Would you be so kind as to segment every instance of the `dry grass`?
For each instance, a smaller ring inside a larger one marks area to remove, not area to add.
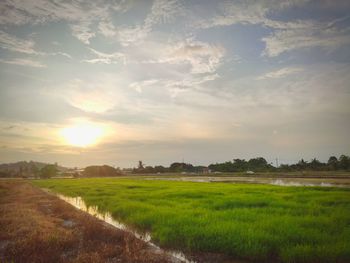
[[[91,262],[95,263],[102,262],[165,262],[169,261],[166,256],[157,254],[149,248],[146,244],[127,233],[116,229],[93,217],[75,209],[64,202],[34,187],[24,181],[10,180],[8,181],[0,181],[0,262]]]

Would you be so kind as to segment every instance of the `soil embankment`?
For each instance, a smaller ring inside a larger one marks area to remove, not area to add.
[[[50,195],[26,182],[19,180],[0,180],[0,262],[92,262],[96,263],[101,262],[170,262],[166,255],[153,252],[146,243],[139,240],[129,233],[117,229],[71,206],[54,196]]]

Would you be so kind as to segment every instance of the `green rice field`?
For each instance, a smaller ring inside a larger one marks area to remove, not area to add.
[[[316,187],[290,187],[256,184],[207,183],[168,181],[104,178],[92,179],[62,179],[34,180],[32,184],[69,196],[81,196],[87,204],[97,206],[101,212],[109,212],[117,219],[140,231],[150,232],[154,242],[165,248],[177,249],[186,252],[211,252],[224,254],[234,259],[240,259],[257,262],[350,262],[350,188]]]

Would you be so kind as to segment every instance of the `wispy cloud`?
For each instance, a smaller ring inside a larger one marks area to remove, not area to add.
[[[190,39],[173,47],[173,48],[170,52],[169,57],[163,61],[170,63],[187,63],[191,65],[191,73],[212,73],[216,71],[222,60],[224,56],[225,52],[224,48],[219,45],[212,45],[202,42]]]
[[[72,56],[70,54],[63,52],[49,52],[51,53],[46,53],[47,55],[56,56],[63,56],[67,58],[72,59]]]
[[[219,74],[210,74],[205,76],[195,75],[197,76],[187,75],[183,76],[183,78],[179,80],[173,79],[148,79],[141,81],[130,83],[129,87],[133,89],[139,93],[141,93],[146,89],[160,87],[165,87],[168,92],[168,97],[175,98],[179,94],[190,90],[199,89],[200,85],[205,83],[209,81],[212,81],[219,78]]]
[[[147,16],[142,24],[131,26],[123,26],[118,29],[118,38],[122,45],[127,46],[131,44],[140,44],[149,34],[152,30],[154,25],[158,24],[167,23],[174,20],[177,17],[182,14],[183,8],[178,0],[155,0],[152,5],[150,13]]]
[[[83,62],[85,62],[93,64],[114,64],[122,62],[125,64],[125,56],[123,53],[119,52],[115,52],[110,54],[101,52],[91,48],[88,49],[96,56],[96,58],[83,60]]]
[[[277,56],[285,52],[289,51],[303,48],[318,47],[324,48],[330,50],[346,45],[350,45],[350,28],[340,30],[336,28],[326,28],[320,25],[315,25],[314,27],[305,29],[295,29],[279,30],[266,37],[262,39],[266,45],[263,55],[271,57]]]
[[[226,2],[222,5],[221,12],[212,18],[204,19],[198,21],[196,26],[200,28],[208,28],[240,24],[247,25],[245,24],[260,25],[273,29],[271,34],[261,39],[267,45],[262,55],[273,57],[277,56],[285,52],[302,48],[319,47],[331,49],[346,45],[350,43],[349,28],[341,29],[332,27],[338,23],[348,19],[348,16],[336,19],[329,22],[319,22],[311,20],[299,20],[285,21],[275,20],[270,18],[271,14],[279,13],[279,11],[293,7],[299,7],[307,4],[308,0],[296,0],[292,1],[264,1],[250,2],[244,1]]]
[[[13,24],[17,25],[28,24],[35,24],[46,23],[52,21],[68,21],[71,25],[73,35],[86,44],[89,44],[89,40],[95,36],[95,32],[91,29],[91,25],[98,20],[103,20],[109,17],[111,11],[123,12],[131,5],[125,1],[118,2],[114,1],[81,1],[75,0],[71,1],[57,2],[50,0],[21,1],[13,0],[7,0],[0,3],[0,10],[3,10],[1,15],[0,24],[9,25]]]
[[[92,112],[101,113],[105,112],[113,107],[116,103],[110,93],[110,92],[106,91],[106,88],[100,87],[93,84],[89,84],[79,79],[77,79],[69,84],[69,90],[66,91],[64,95],[66,99],[71,105],[80,109],[87,112]]]
[[[228,1],[221,4],[218,15],[217,13],[214,17],[204,19],[197,21],[196,26],[200,28],[209,28],[223,26],[228,26],[236,24],[259,24],[275,28],[286,27],[294,27],[298,26],[298,23],[278,21],[268,18],[269,13],[270,14],[290,7],[303,5],[305,3],[309,0],[293,0],[289,1],[285,0],[280,1],[276,0],[262,0],[260,1]]]
[[[38,61],[33,60],[29,59],[25,59],[15,58],[17,59],[6,60],[0,59],[0,62],[8,64],[20,65],[21,66],[26,66],[40,68],[45,68],[46,66],[46,65]]]
[[[99,32],[103,35],[107,37],[112,37],[116,35],[117,31],[114,25],[111,20],[107,19],[100,22],[99,22],[98,26]]]
[[[96,33],[90,28],[90,22],[82,22],[80,23],[71,25],[72,32],[73,36],[74,36],[80,40],[84,43],[88,45],[90,44],[90,39],[94,37],[95,37]]]
[[[143,60],[142,63],[164,63],[182,65],[186,66],[190,66],[190,72],[194,74],[209,73],[213,73],[217,70],[221,63],[224,57],[225,53],[225,48],[221,45],[210,44],[200,41],[194,40],[193,38],[189,38],[184,40],[165,45],[161,49],[163,50],[154,50],[157,54],[148,60]]]
[[[146,80],[138,82],[134,82],[129,85],[129,87],[135,89],[138,93],[142,93],[142,92],[145,87],[149,87],[155,84],[159,84],[161,81],[162,80],[152,79],[148,79],[150,80]]]
[[[0,30],[0,47],[11,51],[23,53],[28,54],[39,54],[34,49],[35,42],[32,40],[27,40],[16,37],[5,32]]]
[[[35,48],[35,41],[31,39],[27,39],[19,38],[13,35],[12,35],[0,30],[0,48],[2,48],[13,52],[17,52],[29,55],[50,56],[63,56],[71,59],[73,57],[67,53],[59,51],[57,52],[47,52],[37,51]]]
[[[300,72],[304,69],[300,68],[294,67],[285,67],[287,68],[283,68],[273,71],[269,72],[258,77],[257,79],[261,80],[264,79],[275,79],[285,77],[295,73]]]
[[[30,23],[35,24],[53,21],[65,20],[72,21],[84,20],[85,19],[101,13],[101,8],[97,4],[91,3],[85,3],[78,1],[69,1],[57,3],[53,1],[40,0],[32,1],[27,1],[7,0],[2,2],[1,6],[3,10],[12,10],[12,14],[15,14],[15,17],[10,17],[5,11],[4,16],[7,18],[2,20],[3,23],[15,24],[23,24]]]

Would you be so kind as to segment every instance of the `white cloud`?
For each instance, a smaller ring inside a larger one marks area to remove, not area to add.
[[[114,64],[122,62],[125,64],[125,56],[123,53],[119,52],[115,52],[110,54],[101,52],[91,48],[88,49],[96,56],[96,58],[83,60],[83,62],[85,62],[93,64]]]
[[[1,8],[4,10],[12,10],[12,13],[16,14],[15,18],[12,18],[4,12],[5,16],[8,16],[4,22],[16,24],[18,24],[18,17],[22,18],[19,20],[21,24],[30,23],[36,24],[51,21],[67,20],[68,21],[76,21],[83,20],[94,15],[99,15],[102,9],[95,4],[91,3],[86,3],[79,1],[74,0],[72,1],[67,1],[56,3],[55,1],[39,0],[32,1],[12,0],[6,0],[2,1]]]
[[[176,40],[165,42],[155,40],[151,41],[145,41],[144,45],[129,47],[130,51],[126,60],[127,69],[135,68],[137,73],[136,76],[132,76],[133,81],[127,86],[146,97],[152,97],[159,98],[166,103],[180,96],[189,90],[200,89],[204,83],[215,80],[219,78],[217,71],[223,61],[225,53],[225,49],[220,45],[211,44],[189,38],[183,41]]]
[[[0,47],[4,49],[25,54],[31,55],[50,56],[56,56],[58,55],[66,57],[71,59],[72,57],[68,53],[62,52],[49,52],[49,53],[37,51],[35,49],[35,42],[31,39],[25,39],[19,38],[13,35],[11,35],[5,32],[0,30]]]
[[[153,58],[146,60],[144,60],[143,63],[167,63],[177,65],[186,65],[190,66],[190,73],[196,74],[205,73],[213,73],[217,70],[221,63],[223,59],[225,54],[225,50],[223,46],[219,45],[214,45],[189,38],[183,41],[179,41],[174,43],[161,46],[157,49],[153,51],[150,55],[154,54]]]
[[[7,24],[16,25],[21,25],[29,23],[31,19],[24,11],[16,9],[10,1],[5,0],[0,2],[0,24],[3,25],[9,25]]]
[[[123,46],[128,46],[131,44],[140,44],[147,36],[151,31],[150,27],[141,26],[139,25],[135,25],[137,26],[127,27],[120,27],[120,29],[118,29],[118,39]]]
[[[156,24],[167,23],[173,20],[176,16],[180,15],[183,10],[182,6],[178,0],[155,0],[152,5],[150,14],[146,17],[145,22],[146,27],[149,27]]]
[[[109,13],[111,10],[121,12],[125,12],[132,5],[126,1],[110,1],[106,0],[90,1],[85,1],[75,0],[67,1],[41,0],[29,0],[25,1],[19,0],[6,0],[4,5],[6,10],[11,9],[16,10],[24,15],[28,16],[31,23],[41,23],[51,21],[65,20],[74,22],[79,21],[97,20],[97,19],[109,17]]]
[[[175,98],[179,94],[191,90],[200,90],[200,85],[206,82],[215,80],[215,79],[219,78],[219,74],[210,74],[212,75],[201,76],[195,75],[197,76],[187,75],[183,76],[183,78],[178,80],[176,79],[149,79],[132,83],[128,86],[133,89],[139,93],[143,93],[144,90],[148,89],[153,88],[153,90],[157,90],[163,89],[168,92],[171,98]]]
[[[164,86],[170,89],[170,90],[173,89],[177,90],[178,89],[182,90],[189,89],[198,89],[200,85],[209,81],[212,81],[219,78],[219,74],[210,74],[212,75],[200,76],[187,76],[184,78],[180,80],[168,80],[164,82]]]
[[[90,39],[94,37],[95,37],[96,34],[90,28],[90,24],[89,22],[85,22],[83,23],[75,24],[71,25],[72,32],[73,36],[74,36],[80,40],[84,43],[88,45],[90,44]]]
[[[291,79],[285,79],[284,76],[289,76],[288,73],[295,70],[288,68],[271,72],[267,75],[275,79],[273,84],[269,81],[259,81],[250,77],[252,76],[230,81],[226,84],[224,89],[218,90],[213,95],[230,101],[236,110],[244,110],[249,109],[257,112],[253,113],[258,116],[260,111],[270,113],[279,109],[285,114],[294,114],[299,117],[304,117],[303,113],[307,111],[311,114],[318,112],[330,113],[331,112],[341,110],[345,112],[349,112],[348,102],[350,98],[347,84],[350,80],[350,76],[346,73],[349,69],[349,65],[345,64],[331,64],[317,65],[315,64],[303,67],[303,70],[298,72],[298,76]],[[276,120],[267,115],[265,118],[260,121]]]
[[[29,0],[25,1],[19,0],[5,0],[0,2],[0,24],[9,25],[13,24],[17,25],[46,23],[52,21],[68,21],[71,25],[73,35],[86,44],[89,44],[90,39],[95,36],[95,32],[92,31],[91,26],[94,22],[102,19],[105,20],[110,17],[110,12],[112,11],[125,12],[130,5],[127,1],[113,2],[103,0],[99,1],[83,1],[77,0],[67,1],[39,0]]]
[[[266,43],[266,47],[263,54],[270,57],[274,57],[279,55],[285,52],[297,49],[303,48],[316,47],[320,47],[332,50],[338,47],[350,44],[350,40],[349,29],[341,30],[334,28],[325,28],[322,26],[314,26],[316,27],[305,29],[297,29],[279,30],[268,36],[262,39]]]
[[[115,36],[117,32],[115,27],[111,21],[106,20],[104,21],[99,22],[98,26],[99,32],[103,35],[107,37],[111,37]]]
[[[223,47],[219,46],[211,45],[206,43],[200,42],[194,42],[190,41],[189,43],[184,43],[174,49],[172,56],[173,61],[172,62],[176,63],[187,62],[191,64],[192,68],[192,73],[212,73],[216,71],[221,62],[224,55],[224,51]]]
[[[265,79],[273,79],[285,77],[295,73],[300,72],[304,69],[300,68],[294,67],[286,67],[281,69],[280,69],[270,72],[267,73],[257,78],[258,79],[260,80]]]
[[[298,6],[303,4],[309,0],[272,0],[250,1],[241,1],[237,0],[239,1],[225,2],[221,5],[220,13],[212,18],[201,20],[197,22],[197,27],[204,28],[208,28],[220,26],[227,26],[237,24],[260,24],[271,27],[295,27],[298,23],[275,21],[268,18],[268,14],[294,6]]]
[[[139,82],[134,82],[129,85],[129,87],[135,89],[138,93],[142,93],[143,92],[143,88],[152,86],[153,85],[161,82],[161,80],[153,79],[148,79],[150,80],[146,80]]]
[[[0,30],[0,47],[7,50],[28,54],[39,54],[34,49],[35,44],[33,40],[27,40],[18,38],[5,32]]]
[[[69,54],[64,52],[51,52],[53,53],[48,53],[48,55],[56,56],[57,55],[63,56],[70,59],[73,57]]]
[[[71,105],[82,110],[86,112],[93,113],[97,113],[101,114],[113,109],[116,104],[120,106],[123,101],[123,97],[120,92],[121,88],[121,84],[115,76],[107,74],[99,74],[88,79],[81,79],[77,78],[68,82],[64,84],[64,87],[57,88],[55,96],[60,96]]]
[[[131,44],[141,44],[143,40],[147,37],[152,30],[154,25],[158,24],[167,23],[173,21],[177,17],[182,14],[183,8],[179,1],[175,0],[155,0],[152,5],[151,11],[147,16],[142,24],[130,26],[123,26],[117,29],[118,38],[122,45],[127,46]]]
[[[337,23],[348,19],[348,16],[336,19],[331,22],[317,22],[310,20],[278,21],[270,18],[271,15],[287,8],[304,5],[309,0],[277,1],[265,1],[242,1],[226,2],[222,5],[221,12],[212,18],[201,20],[198,22],[197,27],[202,28],[208,28],[222,26],[227,26],[237,24],[257,24],[274,29],[273,33],[261,39],[266,45],[263,55],[274,57],[288,51],[302,48],[315,47],[321,47],[329,49],[333,49],[350,43],[349,28],[340,30],[334,27]]]
[[[190,40],[186,40],[188,41],[179,44],[173,48],[168,59],[165,60],[170,63],[189,63],[191,66],[191,73],[212,73],[216,71],[222,60],[225,52],[223,47],[219,45],[212,45],[202,42]]]
[[[43,68],[47,66],[41,63],[41,62],[29,59],[24,59],[14,58],[16,59],[6,60],[0,59],[0,62],[8,64],[11,64],[23,66],[28,66],[32,67]]]

